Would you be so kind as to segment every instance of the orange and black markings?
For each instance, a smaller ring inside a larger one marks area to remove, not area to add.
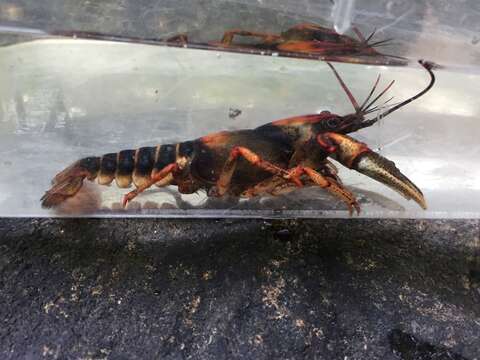
[[[85,179],[92,180],[97,179],[99,184],[108,185],[115,179],[119,188],[129,188],[133,182],[135,188],[124,196],[124,206],[151,186],[176,186],[179,193],[190,193],[201,190],[210,196],[253,196],[274,195],[293,190],[298,187],[315,186],[323,188],[346,203],[349,212],[361,211],[354,195],[342,184],[337,171],[328,158],[334,159],[347,168],[353,169],[395,190],[407,199],[412,199],[422,208],[426,209],[426,202],[421,190],[398,169],[393,162],[383,157],[352,137],[345,135],[369,126],[420,97],[431,89],[436,81],[432,71],[433,65],[428,62],[420,62],[431,78],[429,84],[414,96],[392,106],[374,104],[393,86],[393,81],[375,96],[380,77],[378,77],[365,101],[360,105],[333,66],[329,65],[356,112],[342,116],[328,112],[297,116],[271,122],[253,129],[217,132],[194,140],[109,153],[99,157],[88,157],[77,161],[55,176],[52,187],[41,197],[42,206],[47,208],[57,206],[78,193]],[[312,26],[295,28],[302,33],[310,31]],[[374,118],[367,119],[369,114],[387,108]],[[322,30],[322,35],[328,34]]]

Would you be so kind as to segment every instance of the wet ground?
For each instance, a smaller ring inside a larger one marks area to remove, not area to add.
[[[478,221],[406,220],[297,220],[293,221],[231,220],[81,219],[1,219],[0,225],[0,358],[5,359],[69,358],[84,359],[221,359],[226,358],[263,359],[480,359],[480,245]]]

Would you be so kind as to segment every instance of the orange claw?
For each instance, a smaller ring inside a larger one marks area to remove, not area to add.
[[[426,202],[424,196],[419,188],[403,174],[395,165],[396,164],[368,148],[366,145],[348,136],[335,133],[325,133],[324,135],[336,144],[337,148],[336,154],[331,155],[340,163],[384,184],[400,194],[408,200],[412,199],[423,209],[427,208]]]

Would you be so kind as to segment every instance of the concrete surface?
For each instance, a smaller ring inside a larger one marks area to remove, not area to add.
[[[5,359],[273,359],[480,359],[480,246],[478,221],[311,220],[271,221],[249,220],[57,219],[0,219],[0,358]]]

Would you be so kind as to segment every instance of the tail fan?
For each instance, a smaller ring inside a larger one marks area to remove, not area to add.
[[[82,160],[76,162],[55,176],[52,187],[45,193],[41,199],[41,204],[43,208],[51,208],[59,205],[69,198],[75,195],[81,188],[83,184],[83,180],[89,175],[89,171],[82,165]]]

